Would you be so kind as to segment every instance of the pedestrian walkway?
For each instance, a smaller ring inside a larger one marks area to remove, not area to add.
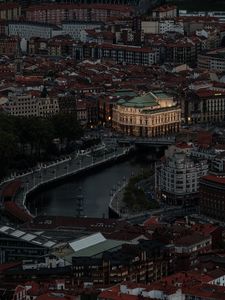
[[[8,186],[13,185],[15,181],[20,182],[20,186],[12,196],[8,200],[16,203],[17,208],[21,208],[24,212],[25,210],[29,216],[33,217],[30,213],[26,207],[26,198],[28,194],[43,185],[47,185],[48,184],[76,174],[82,171],[85,171],[91,168],[93,168],[106,163],[110,161],[119,159],[119,158],[127,155],[133,148],[132,146],[128,147],[120,147],[108,148],[105,144],[101,144],[100,146],[68,156],[63,159],[52,162],[48,164],[39,164],[36,168],[31,171],[20,174],[13,174],[10,178],[6,179],[0,184],[1,194],[1,204],[4,209],[4,191]],[[12,204],[7,206],[12,207]]]

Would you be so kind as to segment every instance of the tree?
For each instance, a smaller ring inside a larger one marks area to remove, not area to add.
[[[52,119],[55,132],[55,137],[60,139],[62,144],[64,142],[68,145],[70,141],[76,140],[80,138],[83,134],[83,131],[81,127],[74,114],[65,114],[59,113],[61,114],[54,115]]]
[[[6,175],[7,172],[10,166],[11,161],[13,160],[17,153],[17,141],[16,137],[13,133],[9,133],[5,131],[0,130],[0,163],[1,161],[0,176],[1,178]]]

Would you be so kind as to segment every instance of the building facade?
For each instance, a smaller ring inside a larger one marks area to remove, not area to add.
[[[181,109],[177,105],[171,96],[166,94],[161,91],[157,91],[155,92],[151,92],[147,94],[127,100],[121,99],[116,103],[113,109],[112,124],[113,127],[116,131],[135,136],[149,137],[162,136],[167,134],[174,133],[178,132],[180,128],[181,116]]]
[[[88,29],[93,29],[100,28],[105,25],[104,24],[103,22],[96,22],[78,21],[73,21],[69,22],[63,22],[62,25],[63,34],[70,35],[73,39],[77,40],[81,40],[81,32]]]
[[[61,31],[58,27],[51,24],[45,24],[32,22],[18,21],[12,21],[8,23],[8,34],[9,36],[13,35],[18,36],[21,38],[25,38],[26,40],[30,40],[30,38],[35,37],[44,38],[48,39],[53,37],[55,35],[60,34]]]
[[[198,61],[197,59],[198,67],[198,68],[203,69],[215,71],[221,71],[219,72],[225,71],[225,48],[220,48],[215,50],[214,50],[207,52],[208,53],[198,55]]]
[[[125,245],[119,250],[104,252],[102,257],[73,257],[72,263],[73,277],[75,282],[84,282],[88,279],[95,285],[100,285],[102,286],[116,284],[125,281],[130,281],[140,283],[152,282],[160,279],[168,274],[170,274],[173,268],[173,262],[172,253],[175,249],[164,244],[154,240],[139,240],[138,245]]]
[[[207,216],[224,222],[225,220],[225,177],[223,176],[212,175],[214,174],[203,177],[200,181],[200,213]]]
[[[133,15],[134,9],[133,7],[125,5],[99,4],[94,3],[96,4],[89,5],[91,4],[51,4],[33,5],[28,8],[26,12],[26,19],[29,21],[59,25],[64,21],[72,21],[76,20],[81,21],[101,21],[105,22],[108,18],[113,17],[129,17]]]
[[[18,42],[18,38],[14,36],[15,37],[8,37],[4,35],[0,36],[0,55],[6,55],[10,57],[12,57],[16,55],[17,51]]]
[[[163,5],[158,7],[157,6],[154,10],[153,8],[152,14],[153,18],[158,18],[162,19],[169,18],[173,18],[177,17],[177,7],[174,5]]]
[[[174,205],[183,205],[188,206],[197,204],[199,197],[199,182],[200,178],[208,173],[208,165],[206,160],[203,160],[196,162],[187,155],[183,149],[176,147],[161,163],[157,168],[156,183],[158,199],[166,203]]]
[[[19,116],[28,116],[45,117],[53,115],[58,113],[59,112],[59,108],[58,99],[54,98],[36,98],[29,94],[11,94],[8,98],[8,102],[6,103],[4,107],[5,111],[9,113],[10,115]]]
[[[1,3],[0,6],[0,19],[3,20],[18,20],[21,16],[21,6],[19,4],[15,3]]]
[[[199,89],[201,90],[191,92],[186,95],[184,109],[183,113],[185,122],[190,124],[201,123],[211,123],[220,122],[225,120],[225,91],[219,91],[207,89]]]
[[[157,51],[149,47],[145,47],[125,45],[114,44],[104,43],[100,44],[86,43],[78,43],[73,45],[73,55],[76,59],[81,60],[90,58],[95,59],[109,59],[117,62],[118,63],[131,64],[146,65],[152,65],[158,63],[158,58]]]
[[[169,31],[172,32],[177,32],[181,34],[184,34],[184,30],[182,26],[173,19],[165,19],[161,20],[155,19],[151,19],[153,20],[145,20],[141,21],[141,28],[144,33],[159,34],[163,34]]]

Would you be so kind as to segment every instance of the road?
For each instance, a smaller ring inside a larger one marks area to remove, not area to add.
[[[85,168],[96,166],[105,162],[111,159],[119,157],[127,152],[128,148],[120,147],[114,147],[107,145],[103,143],[101,145],[81,153],[81,152],[64,158],[64,159],[53,162],[50,164],[41,164],[35,169],[30,172],[22,174],[19,174],[11,178],[11,180],[18,179],[22,181],[22,188],[15,198],[15,202],[20,206],[24,208],[27,193],[31,192],[33,190],[42,184],[50,182],[55,180],[61,178],[77,173],[79,171],[87,169]],[[3,188],[8,182],[2,183],[1,188]]]

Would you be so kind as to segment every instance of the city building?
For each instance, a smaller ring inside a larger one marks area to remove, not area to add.
[[[18,36],[25,39],[29,41],[32,37],[36,37],[49,39],[56,35],[58,35],[62,33],[60,29],[56,26],[51,24],[47,24],[31,22],[21,21],[11,21],[9,22],[8,23],[8,35],[10,36],[15,35],[13,36]]]
[[[145,20],[141,21],[141,29],[146,35],[146,33],[149,34],[149,33],[154,34],[163,34],[167,32],[178,32],[176,33],[184,34],[184,29],[182,25],[175,21],[177,20],[173,19],[164,19],[160,20],[156,19],[151,19],[153,20]]]
[[[127,99],[127,100],[137,96],[139,95],[133,90],[131,89],[118,89],[113,93],[103,94],[99,97],[98,101],[98,105],[99,121],[103,124],[111,124],[112,121],[113,107],[117,102],[120,99]]]
[[[76,114],[76,100],[77,102],[76,96],[72,95],[69,93],[67,94],[59,94],[58,97],[59,111],[64,114]]]
[[[54,250],[53,254],[71,266],[72,275],[74,283],[77,284],[88,282],[95,286],[106,286],[121,282],[125,280],[131,280],[135,282],[151,282],[159,279],[171,273],[173,266],[173,247],[164,243],[153,240],[140,239],[132,241],[115,240],[107,239],[100,233],[98,232],[63,244]],[[34,267],[35,261],[30,264],[24,264],[23,268],[27,270],[31,269],[50,268],[44,263],[38,264]],[[55,274],[59,271],[55,267]]]
[[[50,240],[49,238],[42,234],[38,234],[32,233],[12,227],[13,226],[0,225],[0,264],[12,262],[16,262],[21,261],[24,259],[28,259],[37,258],[41,256],[49,253],[52,247],[56,245],[56,243],[54,240]]]
[[[73,40],[70,36],[66,36],[62,35],[63,36],[56,36],[53,38],[49,40],[47,40],[47,51],[48,55],[53,56],[72,56],[73,50]]]
[[[78,99],[76,102],[76,117],[78,121],[79,121],[82,126],[86,126],[88,122],[88,114],[86,105],[86,101],[81,99]]]
[[[43,282],[36,283],[38,282],[34,281],[27,281],[26,283],[16,286],[15,290],[11,297],[13,297],[10,299],[22,300],[26,299],[27,300],[58,300],[56,299],[65,300],[79,300],[80,296],[74,294],[71,287],[68,283],[64,278],[59,278],[61,279],[54,279]]]
[[[225,174],[225,151],[223,151],[221,152],[215,156],[213,160],[212,159],[211,167],[212,171],[213,171],[219,175],[220,174]]]
[[[220,122],[224,121],[225,111],[225,90],[220,90],[205,88],[195,91],[191,91],[186,94],[184,101],[185,105],[184,104],[183,114],[185,122],[189,124],[202,123],[207,123],[205,124]]]
[[[90,29],[94,29],[99,28],[99,29],[104,26],[104,23],[102,22],[98,22],[76,21],[72,21],[70,22],[63,22],[62,24],[62,28],[63,34],[68,35],[70,35],[73,39],[77,40],[81,40],[82,32],[82,31]]]
[[[18,20],[21,16],[21,6],[17,3],[0,3],[0,19],[3,20]]]
[[[9,37],[5,35],[1,35],[0,38],[0,55],[5,55],[10,57],[14,57],[15,56],[17,52],[18,38],[15,36],[13,36]]]
[[[57,98],[48,98],[50,97],[42,98],[37,97],[30,95],[32,94],[21,94],[16,93],[14,94],[10,94],[8,98],[8,101],[4,106],[5,111],[11,115],[16,116],[30,116],[45,117],[53,115],[59,112],[59,107]]]
[[[155,8],[153,8],[152,13],[153,18],[165,19],[166,18],[173,18],[177,17],[177,7],[174,5],[163,5]]]
[[[172,275],[162,278],[162,280],[149,284],[137,284],[130,281],[115,285],[102,291],[98,296],[98,300],[123,300],[130,299],[137,300],[141,298],[145,299],[160,300],[168,299],[171,300],[177,299],[178,300],[191,300],[195,299],[202,300],[220,300],[224,299],[225,288],[222,284],[220,285],[217,283],[224,280],[224,270],[222,269],[214,270],[210,272],[205,271],[201,272],[193,270],[189,272],[178,272]]]
[[[160,136],[178,132],[180,128],[181,116],[181,110],[177,104],[171,96],[161,91],[155,91],[139,96],[135,97],[129,100],[121,99],[117,102],[113,108],[112,125],[114,130],[130,135],[148,137]]]
[[[178,239],[174,241],[176,261],[175,265],[175,269],[179,271],[183,271],[188,270],[198,264],[198,255],[205,253],[210,252],[212,247],[212,237],[208,234],[209,235],[204,235],[200,233],[196,232],[192,232],[192,234],[181,237]]]
[[[200,181],[200,213],[204,215],[220,221],[225,221],[225,178],[223,175],[209,174],[208,176],[204,176]]]
[[[191,146],[182,144],[175,147],[172,146],[170,151],[168,151],[165,157],[161,162],[157,168],[156,184],[156,188],[158,195],[159,200],[172,205],[183,205],[187,206],[191,205],[195,205],[198,203],[199,195],[199,182],[200,178],[208,173],[208,165],[206,160],[200,160],[196,161],[189,156],[187,151],[191,151]]]
[[[197,57],[201,50],[201,43],[199,39],[197,38],[194,39],[187,37],[184,38],[178,38],[174,41],[168,42],[165,47],[166,52],[165,57],[166,62],[168,62],[176,64],[187,64],[191,65],[196,64]]]
[[[164,3],[166,1],[162,0],[150,0],[146,1],[136,0],[125,0],[118,2],[117,2],[110,0],[106,1],[108,2],[104,2],[108,5],[124,5],[135,6],[138,11],[142,12],[142,13],[147,11],[147,10],[160,5]],[[87,0],[89,1],[82,0],[76,1],[78,0],[60,0],[56,2],[58,3],[71,4],[90,4],[88,5],[97,4],[102,4],[102,0],[93,1],[95,0]],[[56,1],[50,0],[19,0],[19,3],[24,6],[22,7],[27,7],[28,5],[37,4],[51,4],[55,2]],[[1,1],[5,1],[7,0],[3,0]]]
[[[222,38],[221,39],[221,34],[218,28],[214,26],[205,26],[204,28],[196,31],[196,36],[200,37],[201,38],[202,50],[204,51],[212,49],[216,49],[216,48],[220,47]]]
[[[131,17],[134,13],[134,7],[126,5],[100,4],[95,3],[91,4],[58,4],[52,4],[32,5],[27,8],[26,13],[26,20],[30,21],[42,23],[48,23],[58,25],[65,21],[100,21],[104,22],[108,19],[112,17]]]
[[[199,54],[197,60],[198,68],[203,69],[214,71],[222,72],[225,71],[225,48],[219,48],[208,52],[204,54]]]
[[[95,59],[108,59],[118,62],[116,63],[131,64],[135,64],[142,65],[146,66],[155,64],[158,62],[158,58],[157,51],[149,47],[134,46],[128,45],[124,45],[108,43],[95,44],[91,43],[78,43],[73,45],[73,51],[74,55],[73,55],[76,59],[81,60],[90,58]]]

